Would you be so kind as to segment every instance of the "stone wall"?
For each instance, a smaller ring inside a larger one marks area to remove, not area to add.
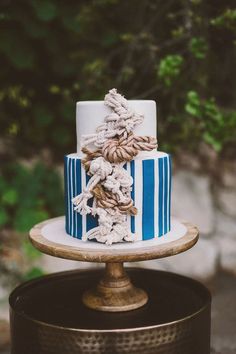
[[[205,161],[191,156],[183,156],[174,166],[172,201],[172,214],[181,220],[190,221],[199,227],[200,233],[200,238],[198,242],[191,250],[173,257],[156,261],[144,262],[142,266],[162,269],[188,275],[201,280],[208,280],[213,277],[221,269],[236,274],[236,163],[231,161],[221,161],[214,156],[205,155]]]

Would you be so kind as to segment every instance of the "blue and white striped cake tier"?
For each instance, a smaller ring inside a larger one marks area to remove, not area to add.
[[[125,167],[133,178],[133,188],[131,194],[134,204],[138,210],[137,216],[127,216],[131,231],[136,234],[138,240],[146,240],[162,236],[169,232],[171,227],[170,223],[171,209],[171,159],[170,155],[160,152],[156,152],[151,155],[151,157],[137,158],[126,164]],[[75,210],[71,199],[80,193],[86,185],[90,177],[86,174],[85,170],[81,162],[81,158],[76,154],[65,155],[65,193],[66,215],[66,232],[72,236],[81,239],[84,234],[91,229],[97,226],[97,218],[90,215],[81,215]]]

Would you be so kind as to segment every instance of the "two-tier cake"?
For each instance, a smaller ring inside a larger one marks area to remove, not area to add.
[[[171,188],[171,157],[166,153],[157,151],[156,105],[155,101],[147,100],[127,100],[113,89],[105,97],[104,101],[85,101],[77,102],[76,118],[77,134],[77,153],[65,156],[65,190],[66,212],[66,232],[73,237],[84,240],[94,240],[108,244],[126,241],[143,241],[162,236],[170,232]]]

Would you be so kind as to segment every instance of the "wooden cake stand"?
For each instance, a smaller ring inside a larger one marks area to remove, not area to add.
[[[143,306],[148,302],[148,294],[143,290],[134,286],[126,273],[123,264],[125,262],[134,262],[162,258],[178,254],[187,250],[193,246],[198,240],[198,231],[195,226],[187,222],[172,221],[172,230],[169,234],[162,237],[150,240],[131,243],[116,244],[109,246],[95,242],[84,242],[67,235],[64,229],[64,217],[51,219],[41,223],[32,228],[30,232],[30,239],[33,245],[42,252],[57,257],[72,260],[80,261],[106,263],[105,271],[103,276],[94,288],[85,290],[82,299],[84,304],[88,307],[95,310],[111,312],[119,312],[133,310]]]

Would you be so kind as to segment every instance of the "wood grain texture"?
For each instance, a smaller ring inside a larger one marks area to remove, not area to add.
[[[97,250],[89,248],[89,240],[88,243],[88,249],[78,247],[75,247],[63,245],[47,240],[42,234],[42,228],[49,223],[53,222],[58,218],[50,219],[34,226],[30,232],[30,239],[32,243],[37,249],[46,254],[56,257],[73,260],[92,262],[127,262],[142,261],[167,257],[172,256],[185,251],[194,246],[198,239],[199,235],[197,227],[188,222],[181,222],[187,227],[187,231],[185,235],[177,240],[165,244],[153,246],[145,246],[145,241],[141,241],[143,246],[136,249],[129,249],[115,250],[108,246],[106,250]]]
[[[112,312],[121,312],[133,310],[139,308],[143,306],[147,303],[148,299],[147,293],[143,290],[134,286],[131,282],[123,266],[123,263],[119,262],[120,263],[106,263],[105,271],[103,276],[97,285],[97,286],[84,292],[82,299],[83,303],[89,308],[99,311]]]

